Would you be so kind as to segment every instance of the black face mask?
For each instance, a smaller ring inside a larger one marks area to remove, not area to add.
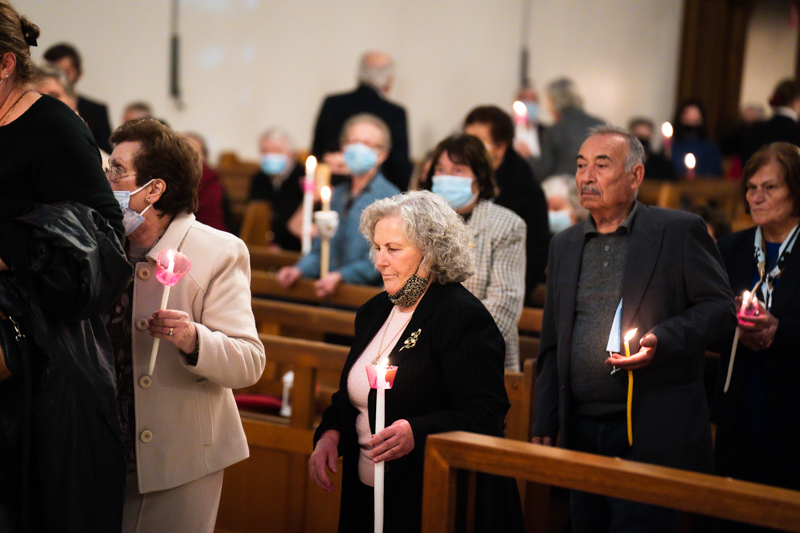
[[[702,136],[703,130],[703,126],[685,126],[685,125],[681,127],[685,136],[691,137],[698,138]]]

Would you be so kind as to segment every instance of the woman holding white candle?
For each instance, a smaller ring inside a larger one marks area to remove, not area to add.
[[[197,222],[193,214],[198,206],[197,185],[201,172],[199,159],[186,139],[152,118],[124,123],[110,137],[115,146],[106,176],[128,214],[126,253],[135,273],[125,293],[111,310],[107,326],[112,342],[116,367],[118,408],[127,455],[128,470],[123,532],[213,532],[220,495],[224,468],[248,457],[248,448],[231,389],[255,384],[265,365],[264,349],[258,338],[250,302],[248,248],[238,238]],[[176,250],[191,260],[191,268],[169,293],[165,309],[160,308],[165,288],[157,279],[156,258],[161,250]],[[148,369],[154,338],[161,341],[152,375]]]
[[[470,249],[472,238],[464,223],[442,198],[423,190],[377,201],[365,210],[361,219],[361,231],[373,244],[372,255],[387,290],[361,307],[356,319],[356,335],[337,391],[315,435],[315,449],[309,461],[310,478],[328,493],[334,489],[327,470],[335,471],[338,455],[345,457],[339,532],[373,531],[372,507],[374,463],[386,461],[384,532],[411,532],[420,530],[424,446],[427,435],[456,429],[501,436],[508,404],[503,379],[504,340],[487,309],[459,283],[471,275],[475,264]],[[494,490],[479,493],[478,530],[516,531],[521,527],[521,513],[514,480],[491,480]],[[397,366],[393,387],[385,392],[385,430],[373,435],[377,393],[369,389],[365,366],[374,363]]]
[[[713,416],[717,424],[716,449],[716,472],[722,475],[800,490],[800,463],[796,458],[796,444],[800,438],[800,398],[796,382],[800,372],[800,258],[796,243],[800,224],[800,148],[788,143],[773,143],[762,148],[751,157],[744,169],[742,192],[756,227],[729,235],[717,242],[735,295],[754,289],[753,304],[757,305],[758,315],[740,313],[738,346],[730,375],[729,389],[725,387],[730,366],[731,342],[720,348],[721,356]]]

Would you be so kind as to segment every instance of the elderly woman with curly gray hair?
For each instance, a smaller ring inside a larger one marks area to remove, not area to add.
[[[422,484],[425,441],[429,434],[458,430],[501,436],[509,404],[504,385],[504,340],[493,319],[481,302],[460,284],[474,272],[471,235],[461,217],[442,198],[427,191],[414,191],[375,202],[362,213],[360,231],[372,244],[372,258],[381,275],[385,290],[362,306],[356,317],[354,342],[342,373],[339,392],[335,393],[314,438],[315,448],[308,462],[312,481],[328,492],[335,490],[327,471],[336,471],[337,457],[344,456],[339,532],[373,531],[372,509],[375,463],[385,462],[385,532],[414,532],[421,528]],[[476,517],[478,531],[512,531],[521,529],[521,511],[515,483],[509,479],[483,478],[479,483]],[[385,394],[385,429],[375,434],[376,392],[368,383],[366,367],[379,361],[398,367],[392,389]]]

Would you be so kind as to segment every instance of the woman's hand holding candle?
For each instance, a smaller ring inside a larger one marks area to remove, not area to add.
[[[404,456],[411,452],[415,448],[415,443],[412,428],[407,420],[401,419],[396,421],[391,425],[373,436],[369,443],[373,448],[370,455],[376,463],[384,461],[394,460]]]
[[[616,367],[622,370],[637,370],[645,368],[651,363],[656,351],[657,342],[657,338],[653,333],[648,333],[639,340],[640,350],[629,357],[625,357],[624,354],[611,354],[605,362],[606,365]]]
[[[772,345],[778,325],[778,319],[766,309],[761,302],[756,299],[753,305],[757,306],[757,314],[749,314],[745,317],[741,317],[739,324],[740,331],[739,340],[741,344],[754,351],[764,350],[768,348]]]
[[[185,353],[190,353],[194,351],[197,340],[197,331],[195,323],[190,320],[188,314],[182,311],[166,309],[157,311],[148,319],[148,330],[151,336],[171,342],[177,347]]]

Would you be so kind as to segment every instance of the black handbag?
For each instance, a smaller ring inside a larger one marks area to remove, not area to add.
[[[21,332],[19,324],[12,317],[5,317],[0,320],[0,349],[2,349],[2,354],[0,357],[0,382],[14,375],[18,375],[22,372],[23,358],[27,357],[27,341],[25,337]]]

